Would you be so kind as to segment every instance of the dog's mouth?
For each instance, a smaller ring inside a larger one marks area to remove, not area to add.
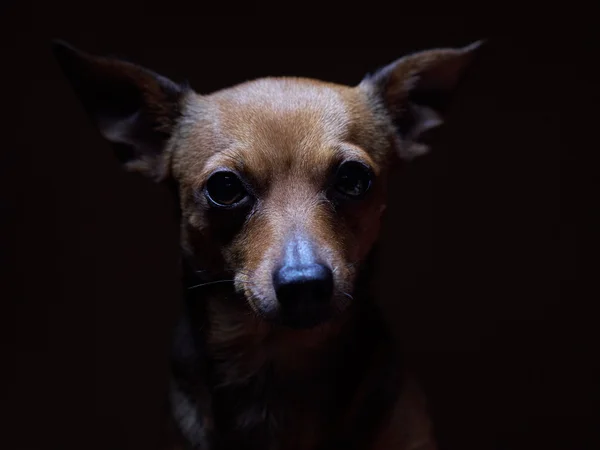
[[[294,329],[310,329],[328,322],[333,318],[333,314],[332,309],[329,305],[317,307],[310,305],[301,305],[293,311],[285,310],[280,313],[277,322],[283,326]]]
[[[353,288],[353,265],[332,265],[320,261],[316,258],[307,258],[303,260],[289,260],[274,268],[267,261],[256,270],[243,269],[238,272],[235,278],[235,287],[237,292],[242,295],[246,303],[258,318],[271,324],[292,329],[311,329],[332,321],[345,313],[354,298],[347,292]]]
[[[315,301],[315,299],[307,298],[292,304],[283,305],[273,296],[262,296],[246,286],[240,293],[244,300],[258,319],[274,325],[296,330],[306,330],[318,327],[326,324],[334,320],[346,311],[352,298],[350,295],[334,294],[326,301]]]

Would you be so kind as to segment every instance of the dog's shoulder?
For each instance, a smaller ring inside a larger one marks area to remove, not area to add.
[[[369,450],[436,450],[437,448],[425,395],[416,378],[411,373],[405,373],[401,391],[390,413],[377,433]]]
[[[339,431],[331,448],[378,450],[436,450],[435,443],[425,395],[416,376],[412,373],[394,339],[388,332],[382,331],[369,359],[363,360],[366,368],[348,406],[345,410]]]
[[[210,448],[208,444],[212,427],[212,420],[210,412],[211,404],[211,397],[207,384],[205,359],[203,353],[202,340],[197,331],[204,325],[196,322],[203,320],[203,314],[191,314],[186,305],[175,327],[172,338],[169,395],[173,441],[183,441],[187,445],[191,445],[195,448]]]

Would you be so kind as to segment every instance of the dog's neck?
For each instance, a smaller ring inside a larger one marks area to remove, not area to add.
[[[373,375],[368,371],[383,364],[373,364],[373,358],[383,356],[377,351],[390,344],[377,310],[368,297],[369,274],[362,273],[354,293],[355,304],[343,317],[312,330],[291,330],[269,325],[246,309],[244,301],[216,284],[211,294],[195,292],[187,302],[192,308],[192,325],[198,333],[197,339],[206,369],[206,379],[213,396],[213,411],[222,428],[239,431],[240,435],[254,442],[272,442],[273,434],[282,433],[292,435],[305,434],[307,440],[318,440],[324,426],[331,426],[331,416],[340,418],[349,410],[366,378]],[[302,410],[311,412],[305,418],[302,414]]]
[[[222,299],[214,298],[208,301],[208,324],[206,328],[205,341],[208,352],[219,368],[219,385],[237,384],[242,383],[268,366],[274,376],[290,382],[317,377],[322,373],[330,371],[332,364],[336,364],[345,349],[358,339],[358,333],[370,328],[364,311],[358,304],[342,316],[331,322],[310,330],[293,330],[271,325],[257,318],[247,311],[228,307]],[[375,320],[370,316],[369,321]]]

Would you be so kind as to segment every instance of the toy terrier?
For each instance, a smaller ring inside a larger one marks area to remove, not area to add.
[[[447,104],[482,42],[459,48],[442,48],[411,53],[366,76],[355,87],[294,77],[256,79],[206,95],[130,62],[87,54],[63,42],[53,42],[54,55],[85,109],[127,170],[137,172],[167,186],[176,197],[180,224],[184,287],[184,312],[175,332],[172,358],[171,407],[178,448],[228,450],[432,450],[437,448],[425,401],[411,376],[369,291],[371,262],[386,203],[388,180],[395,164],[428,152],[427,135],[441,124]]]

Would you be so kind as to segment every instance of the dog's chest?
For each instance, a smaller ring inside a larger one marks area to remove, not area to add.
[[[215,389],[213,393],[213,407],[215,424],[222,448],[235,448],[241,450],[314,450],[326,434],[333,409],[332,393],[327,391],[332,387],[326,380],[279,381],[268,366],[244,383]]]
[[[350,334],[336,334],[330,339],[319,342],[302,340],[285,340],[279,335],[277,339],[258,333],[246,333],[247,327],[232,326],[223,318],[213,323],[207,334],[207,351],[214,428],[215,448],[221,450],[321,450],[334,448],[327,443],[340,441],[339,434],[345,435],[354,422],[346,417],[364,381],[370,367],[382,367],[381,363],[373,366],[373,352],[382,337],[377,333],[359,333],[352,329]]]

